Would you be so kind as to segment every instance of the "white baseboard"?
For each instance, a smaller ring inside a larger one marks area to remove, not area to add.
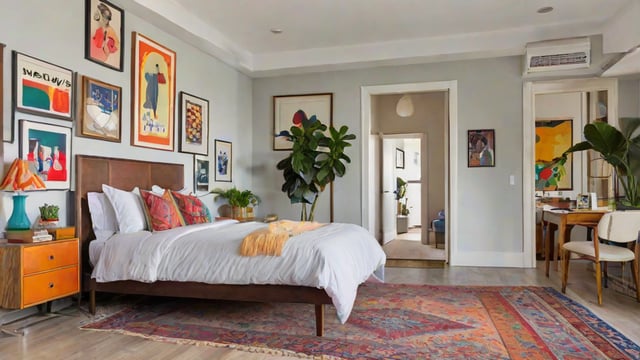
[[[465,266],[488,267],[502,267],[523,268],[527,268],[523,253],[519,252],[515,253],[499,252],[457,252],[451,259],[450,266]]]

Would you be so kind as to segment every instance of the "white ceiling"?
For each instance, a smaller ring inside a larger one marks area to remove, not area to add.
[[[605,22],[634,0],[343,0],[122,0],[125,8],[212,54],[252,76],[263,76],[288,72],[298,72],[392,64],[404,64],[446,60],[522,54],[527,42],[569,37],[601,34]],[[537,14],[536,9],[551,5],[555,10],[546,14]],[[271,28],[283,29],[281,34],[272,34]]]

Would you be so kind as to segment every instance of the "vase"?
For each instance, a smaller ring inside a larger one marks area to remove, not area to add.
[[[7,223],[6,229],[11,230],[26,230],[31,228],[31,223],[26,213],[25,207],[27,195],[21,194],[13,194],[13,211]]]

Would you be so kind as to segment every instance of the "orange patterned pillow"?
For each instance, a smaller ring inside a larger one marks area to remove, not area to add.
[[[166,230],[186,225],[173,199],[168,191],[165,191],[162,196],[155,194],[150,191],[140,190],[144,205],[147,213],[148,221],[151,226],[152,231],[157,231]]]
[[[177,192],[171,191],[171,194],[186,224],[189,225],[210,222],[210,217],[208,213],[208,209],[204,203],[200,199],[195,196],[182,194]]]

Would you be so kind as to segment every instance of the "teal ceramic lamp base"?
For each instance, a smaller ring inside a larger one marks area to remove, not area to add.
[[[6,230],[26,230],[31,228],[31,223],[26,213],[25,207],[27,195],[21,194],[14,194],[13,197],[13,210],[12,214],[7,223]]]

